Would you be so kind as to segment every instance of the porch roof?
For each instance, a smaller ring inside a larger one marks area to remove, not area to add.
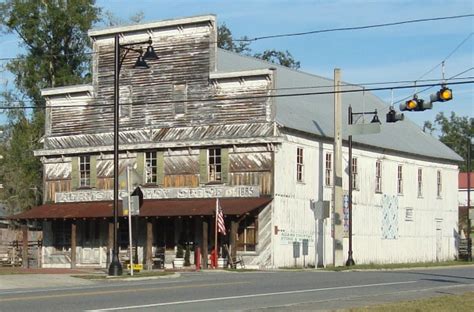
[[[106,218],[113,217],[113,201],[97,201],[93,202],[82,202],[66,203],[46,204],[32,208],[31,210],[15,215],[8,217],[11,219],[21,220],[44,219],[62,219],[97,218]],[[140,216],[147,217],[197,216],[214,215],[215,211],[215,199],[209,198],[205,199],[145,199],[143,205],[140,210]],[[242,215],[259,208],[262,208],[271,202],[272,198],[268,197],[259,197],[257,198],[224,198],[220,199],[220,204],[225,215]],[[119,205],[119,216],[122,217],[122,206],[120,200]]]

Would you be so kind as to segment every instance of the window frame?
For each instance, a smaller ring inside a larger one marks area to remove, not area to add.
[[[398,195],[402,195],[403,193],[403,167],[402,165],[398,165],[397,170],[397,193]]]
[[[187,83],[175,83],[172,87],[173,109],[173,110],[175,117],[179,117],[185,115],[187,111],[187,106],[188,88]]]
[[[442,177],[441,170],[437,170],[437,197],[440,198],[442,197]]]
[[[90,188],[91,186],[91,159],[90,155],[82,155],[84,156],[79,156],[79,188]]]
[[[156,151],[147,151],[149,152],[145,152],[144,162],[145,176],[145,184],[157,184],[158,182],[158,162],[157,155]],[[148,168],[151,168],[151,172],[149,173]],[[150,167],[149,163],[151,163]]]
[[[423,172],[422,168],[418,168],[417,173],[417,196],[420,198],[424,197],[423,196]]]
[[[299,147],[297,147],[297,152],[296,171],[296,178],[297,182],[304,182],[304,153],[303,148]]]
[[[379,160],[376,161],[375,180],[375,192],[378,193],[382,193],[382,162]]]
[[[222,182],[222,148],[210,148],[208,149],[207,166],[208,182],[212,183],[212,182],[216,183],[217,182]]]
[[[351,162],[352,170],[352,189],[355,190],[359,190],[358,173],[358,158],[356,157],[352,157],[352,164]]]
[[[325,186],[330,187],[328,186],[332,186],[332,153],[328,152],[325,155]]]
[[[257,216],[253,215],[249,215],[242,219],[239,223],[237,231],[236,248],[237,251],[243,253],[254,253],[257,251],[258,239],[258,220]],[[252,236],[248,234],[253,230],[253,240],[249,241]]]

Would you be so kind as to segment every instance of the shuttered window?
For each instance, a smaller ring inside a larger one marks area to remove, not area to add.
[[[358,176],[358,159],[356,158],[352,158],[352,186],[354,190],[358,190],[359,189]]]
[[[303,148],[297,148],[297,160],[296,173],[297,181],[299,182],[303,182],[304,176],[304,171],[303,152]]]
[[[421,168],[419,168],[418,171],[417,183],[418,185],[418,197],[422,197],[423,195],[423,173]]]
[[[79,159],[79,186],[82,187],[90,187],[91,185],[91,168],[90,157],[91,156],[88,155],[84,156],[80,156]]]
[[[156,184],[157,182],[157,156],[156,152],[146,152],[145,155],[145,163],[146,181],[144,181],[148,184]]]
[[[331,186],[332,178],[332,154],[330,153],[326,153],[325,158],[325,185],[327,186]]]
[[[403,194],[403,169],[402,165],[400,165],[398,166],[397,181],[397,192],[399,195]]]
[[[375,192],[377,193],[381,193],[382,191],[382,165],[381,161],[377,161],[376,164],[375,184]]]
[[[219,148],[211,148],[213,149],[209,149],[208,160],[208,180],[209,182],[218,181],[222,181],[222,166],[221,149]]]
[[[440,198],[441,198],[442,192],[442,180],[441,171],[438,170],[437,173],[437,197]]]

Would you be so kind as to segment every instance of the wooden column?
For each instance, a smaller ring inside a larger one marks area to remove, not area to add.
[[[107,267],[109,267],[111,260],[112,253],[113,247],[114,226],[113,220],[109,220],[108,225],[108,235],[107,254]]]
[[[76,229],[77,227],[76,222],[74,219],[71,224],[71,268],[75,268],[76,266],[76,252],[77,240]]]
[[[234,258],[236,257],[237,246],[236,242],[236,238],[237,234],[238,224],[236,221],[232,220],[231,219],[230,237],[231,253],[231,257]]]
[[[208,267],[208,221],[207,217],[204,217],[202,222],[202,268],[207,269]]]
[[[23,268],[27,268],[29,267],[28,258],[28,228],[26,223],[22,225],[22,266]]]
[[[152,252],[153,238],[153,225],[152,220],[153,219],[150,218],[146,219],[146,259],[145,263],[146,263],[147,270],[151,270],[153,267],[153,256]]]

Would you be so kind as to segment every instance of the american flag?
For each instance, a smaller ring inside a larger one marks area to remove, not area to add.
[[[220,205],[218,197],[216,200],[216,206],[217,224],[217,228],[218,232],[224,234],[222,235],[226,235],[226,231],[225,227],[223,211],[221,206]]]

